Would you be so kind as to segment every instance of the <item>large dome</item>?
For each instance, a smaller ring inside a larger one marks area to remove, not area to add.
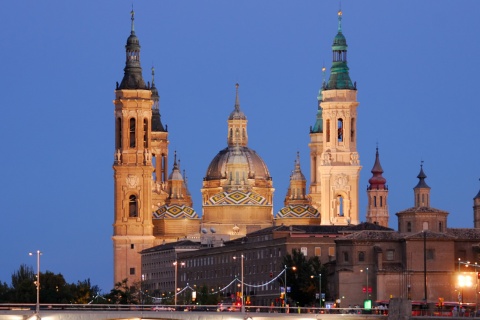
[[[227,164],[244,163],[248,164],[248,179],[254,179],[271,180],[271,176],[265,163],[259,155],[253,150],[247,147],[237,146],[232,147],[228,147],[220,151],[211,162],[207,170],[204,180],[208,181],[213,180],[226,179]]]

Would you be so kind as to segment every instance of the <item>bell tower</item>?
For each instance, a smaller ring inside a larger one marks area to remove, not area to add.
[[[116,86],[114,103],[115,109],[115,151],[113,167],[114,173],[114,218],[113,229],[114,263],[114,284],[127,278],[129,286],[141,279],[141,257],[139,252],[154,245],[152,217],[152,177],[153,169],[151,161],[151,150],[152,92],[144,82],[140,62],[140,44],[134,30],[134,13],[132,9],[131,16],[131,33],[127,40],[126,49],[126,64],[122,81]]]
[[[371,171],[373,175],[369,180],[369,185],[367,188],[368,204],[366,218],[366,222],[377,224],[388,228],[389,215],[387,197],[388,199],[388,187],[386,184],[386,180],[383,176],[383,169],[380,163],[378,148],[377,146],[376,153],[375,162],[373,167]]]
[[[338,11],[338,32],[334,39],[332,47],[333,59],[329,80],[322,88],[322,100],[321,104],[323,123],[323,150],[319,160],[316,164],[320,177],[321,203],[311,204],[320,209],[322,225],[346,225],[359,223],[359,210],[358,195],[359,175],[361,168],[356,144],[357,138],[356,124],[357,120],[357,90],[350,78],[347,63],[347,46],[346,39],[342,32],[342,11]]]

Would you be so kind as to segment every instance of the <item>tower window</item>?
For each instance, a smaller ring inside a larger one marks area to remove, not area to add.
[[[135,123],[135,119],[133,118],[131,118],[130,121],[130,133],[129,137],[130,141],[130,148],[134,148],[136,147],[135,134],[136,127]]]
[[[407,222],[407,232],[411,232],[412,230],[411,222]]]
[[[355,140],[355,118],[352,118],[351,121],[351,125],[350,138],[351,142],[354,142]]]
[[[343,254],[344,262],[349,262],[349,256],[348,252],[344,251]]]
[[[143,140],[144,148],[148,148],[148,120],[146,119],[144,119],[144,135]]]
[[[344,200],[342,196],[340,195],[338,195],[337,198],[337,215],[340,216],[344,216]]]
[[[439,232],[443,232],[443,226],[442,222],[439,222]]]
[[[330,121],[328,118],[326,121],[326,142],[330,142]]]
[[[116,139],[116,149],[121,149],[122,147],[122,122],[121,118],[117,118],[116,125],[116,134],[117,132]]]
[[[338,122],[338,142],[343,142],[343,129],[344,131],[343,124],[343,119],[339,118],[337,122]]]
[[[383,207],[383,198],[384,197],[380,196],[380,207]]]
[[[377,207],[377,199],[375,195],[373,198],[374,202],[373,200],[374,203],[374,207]]]
[[[358,253],[358,261],[361,262],[365,261],[365,252],[361,251]]]
[[[135,195],[131,195],[129,198],[129,217],[137,217],[138,215],[138,205],[137,198]]]

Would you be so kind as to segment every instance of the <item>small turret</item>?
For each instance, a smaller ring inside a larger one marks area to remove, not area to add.
[[[430,207],[430,187],[426,184],[425,180],[427,177],[423,170],[423,161],[421,161],[421,165],[420,172],[417,177],[419,180],[418,184],[414,187],[414,192],[415,200],[414,198],[415,203],[415,207]]]
[[[367,222],[378,224],[382,226],[388,227],[389,214],[387,201],[388,199],[388,187],[386,184],[386,180],[383,176],[383,169],[380,163],[378,148],[377,146],[376,151],[375,162],[373,167],[371,171],[373,176],[369,180],[369,185],[367,188],[368,204],[366,218]]]

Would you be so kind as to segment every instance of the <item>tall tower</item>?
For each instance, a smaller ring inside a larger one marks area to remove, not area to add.
[[[140,280],[141,264],[141,257],[139,252],[153,246],[154,242],[151,205],[152,189],[152,177],[153,169],[151,161],[151,134],[152,112],[152,91],[148,88],[143,79],[140,63],[140,44],[134,30],[134,13],[132,9],[131,16],[131,33],[127,40],[126,49],[126,65],[124,69],[124,76],[119,86],[117,82],[114,104],[115,108],[115,154],[113,167],[114,173],[114,220],[113,229],[114,263],[114,283],[127,279],[130,285]]]
[[[323,150],[323,122],[321,102],[322,102],[322,90],[325,85],[325,66],[322,70],[323,77],[322,86],[319,91],[317,98],[318,106],[315,124],[310,129],[310,141],[309,145],[310,151],[310,185],[308,197],[313,207],[320,211],[321,195],[321,177],[318,164],[321,163],[321,157]]]
[[[479,191],[473,200],[474,200],[474,207],[473,205],[474,213],[474,228],[480,228],[480,191]]]
[[[333,59],[329,80],[323,87],[321,104],[323,121],[323,149],[320,159],[316,164],[317,169],[320,174],[321,202],[313,205],[320,209],[322,225],[343,225],[359,223],[359,208],[358,197],[359,175],[361,168],[356,145],[357,135],[356,127],[358,102],[356,86],[351,81],[347,64],[347,44],[341,27],[342,12],[338,11],[338,32],[334,39],[332,47]]]
[[[388,187],[386,184],[386,179],[382,175],[383,171],[379,158],[378,146],[376,152],[376,156],[374,165],[371,171],[373,175],[369,180],[369,185],[367,188],[368,204],[366,217],[366,221],[372,223],[387,227],[389,218],[388,205],[387,198],[388,200]]]

